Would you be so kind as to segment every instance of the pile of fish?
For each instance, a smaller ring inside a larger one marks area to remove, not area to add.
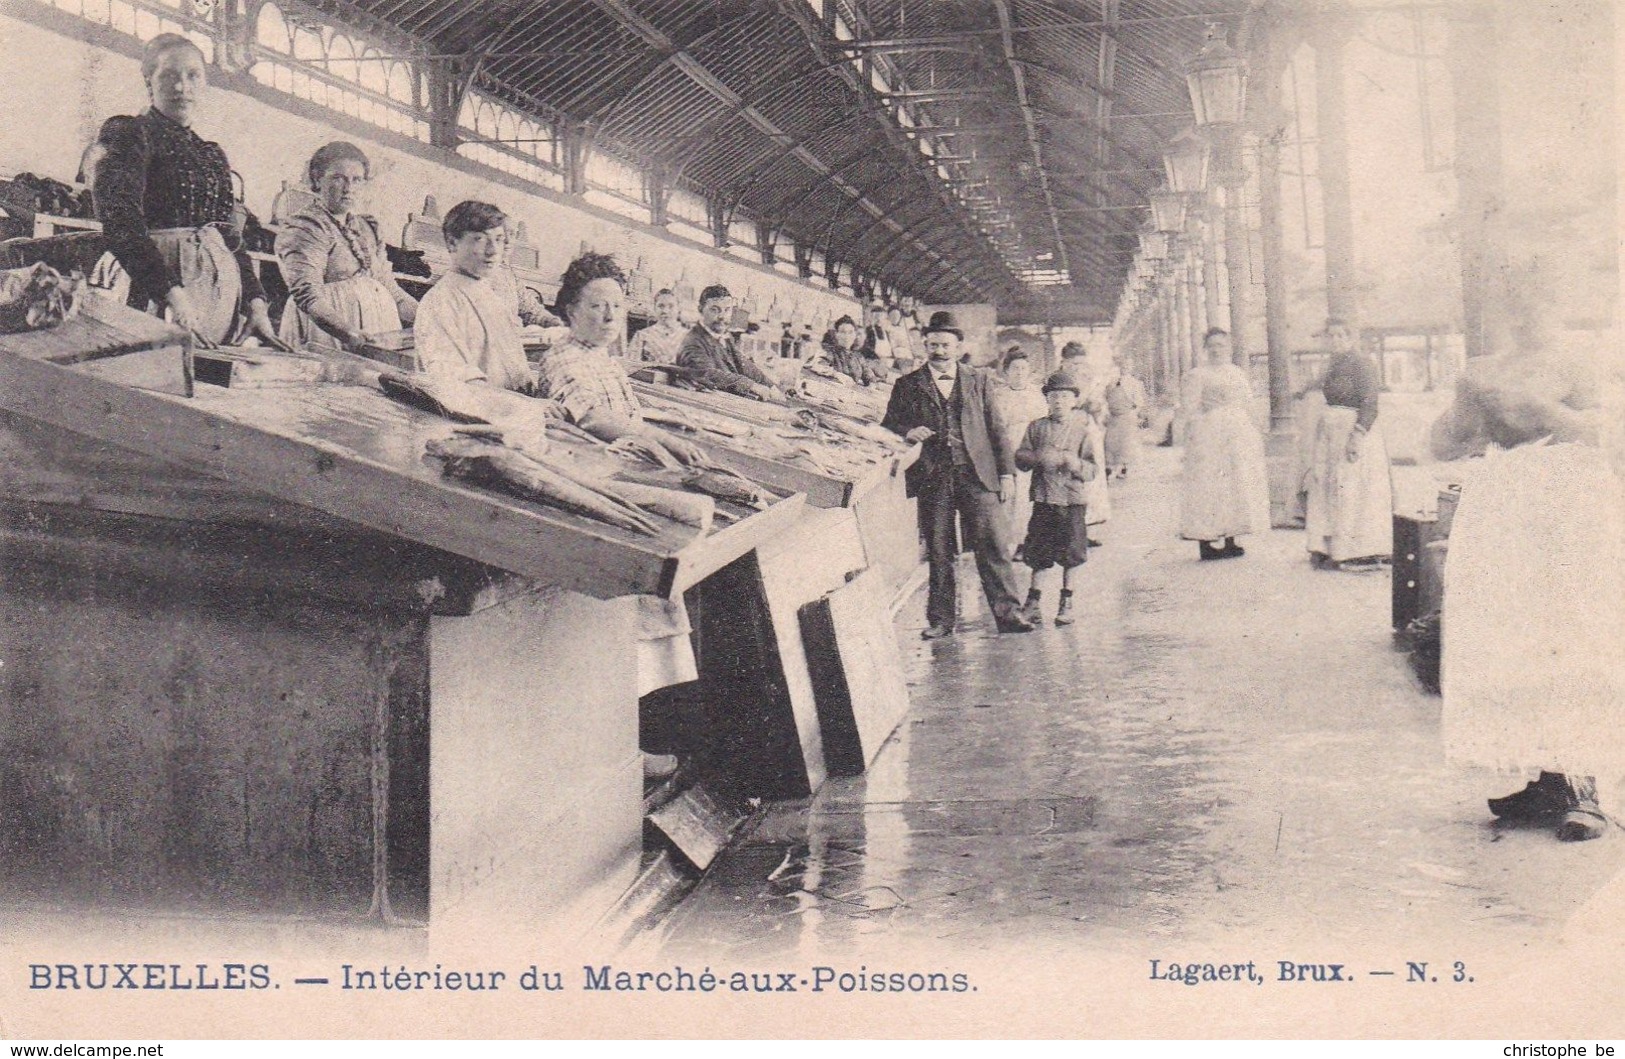
[[[42,262],[29,267],[0,271],[0,333],[15,333],[55,327],[78,313],[84,280],[79,274],[64,275],[51,266]]]
[[[883,418],[890,389],[862,389],[804,373],[800,381],[800,398],[808,404],[822,411],[837,412],[871,423],[877,423]]]
[[[887,459],[908,450],[908,443],[874,422],[823,407],[792,407],[755,403],[748,409],[755,425],[720,413],[670,400],[641,389],[645,420],[675,431],[703,431],[725,436],[722,444],[738,452],[779,463],[805,468],[825,477],[848,481],[858,481]]]
[[[509,449],[487,438],[455,437],[449,439],[428,441],[427,452],[444,461],[444,473],[450,477],[506,492],[521,498],[569,510],[624,529],[649,536],[657,536],[660,528],[642,507],[597,485],[588,485],[564,473],[557,467]]]
[[[427,453],[441,461],[446,476],[579,514],[640,535],[657,536],[663,528],[653,515],[695,528],[702,537],[718,517],[733,518],[717,508],[717,502],[763,510],[777,497],[734,472],[718,468],[686,468],[675,463],[663,448],[629,437],[609,445],[552,413],[552,404],[487,387],[450,385],[400,373],[382,372],[379,387],[393,399],[458,423],[451,437],[428,441]],[[631,457],[637,465],[616,467],[611,473],[571,455],[571,450]],[[548,447],[548,438],[569,443],[556,449]]]

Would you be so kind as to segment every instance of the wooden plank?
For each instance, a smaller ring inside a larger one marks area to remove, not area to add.
[[[165,585],[204,598],[230,584],[250,598],[290,598],[320,600],[329,606],[356,611],[388,610],[452,615],[469,613],[474,594],[470,589],[483,569],[470,560],[358,529],[337,535],[318,528],[275,529],[256,525],[217,525],[97,511],[62,505],[0,503],[0,542],[10,562],[33,561],[69,565],[85,571],[119,571],[119,577],[136,582]],[[532,592],[535,584],[521,581]]]
[[[848,584],[801,608],[799,618],[809,667],[816,692],[825,759],[832,775],[855,775],[863,772],[907,713],[909,705],[907,686],[895,637],[884,606],[886,584],[877,571],[867,571]]]
[[[688,706],[694,711],[682,726],[694,741],[688,748],[698,774],[725,798],[793,798],[809,796],[826,778],[815,719],[798,716],[796,696],[792,693],[763,573],[753,550],[693,587],[684,597],[694,626],[699,680]]]
[[[72,379],[44,373],[34,381],[50,398],[35,402],[13,388],[11,410],[139,452],[152,453],[197,472],[248,484],[251,488],[526,576],[608,598],[628,591],[670,593],[694,583],[790,525],[798,517],[804,499],[797,495],[702,538],[675,524],[656,539],[642,538],[576,515],[446,482],[422,457],[426,440],[446,435],[450,425],[436,417],[401,406],[369,387],[319,384],[311,376],[318,362],[266,354],[264,365],[243,367],[241,382],[266,393],[206,389],[197,401],[148,407],[119,387],[102,417],[74,414],[74,407],[94,407],[97,391],[75,392]],[[412,479],[408,494],[425,506],[430,518],[392,500],[391,476]],[[346,496],[339,476],[363,489],[362,480],[383,491],[367,497]],[[535,551],[535,535],[549,538],[557,556]],[[516,538],[504,530],[508,516],[530,530]],[[281,444],[267,448],[249,439],[273,435]],[[495,392],[492,398],[511,397],[515,406],[529,406],[529,399]],[[224,432],[231,435],[231,446],[203,437]],[[30,494],[31,499],[60,500],[64,497]]]
[[[813,510],[791,532],[764,543],[756,553],[770,623],[769,627],[786,691],[789,713],[814,790],[826,776],[814,676],[809,669],[798,617],[800,607],[837,589],[865,567],[865,552],[853,511],[840,509]]]
[[[805,495],[799,493],[774,504],[768,509],[696,540],[674,559],[669,574],[669,583],[663,595],[674,596],[702,580],[745,553],[788,531],[804,514]]]
[[[401,330],[374,336],[375,341],[362,346],[357,352],[362,356],[386,365],[398,371],[416,372],[420,370],[413,333],[409,330]]]
[[[152,455],[121,448],[0,409],[0,496],[26,502],[71,505],[90,509],[200,522],[256,522],[277,526],[348,526],[341,520],[165,461]]]
[[[724,806],[701,785],[696,784],[650,813],[647,818],[693,866],[701,871],[708,869],[749,816],[736,808]]]
[[[906,481],[900,467],[894,477],[882,478],[874,476],[860,484],[860,491],[856,491],[851,503],[862,539],[868,569],[879,571],[893,588],[905,583],[922,562],[922,549],[916,502],[906,496]]]
[[[185,397],[191,394],[192,381],[187,350],[180,345],[169,345],[86,362],[78,366],[85,373],[122,385]]]
[[[156,317],[136,311],[94,291],[86,291],[81,296],[79,314],[53,328],[0,335],[0,350],[24,357],[60,364],[74,364],[146,350],[187,345],[185,333]]]

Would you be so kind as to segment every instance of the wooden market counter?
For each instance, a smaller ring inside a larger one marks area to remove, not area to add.
[[[209,913],[270,912],[425,924],[583,922],[572,910],[602,911],[634,878],[642,844],[642,759],[638,745],[638,596],[676,596],[739,564],[798,524],[804,501],[795,494],[701,538],[673,523],[652,538],[445,479],[424,454],[425,441],[450,433],[448,421],[395,403],[373,387],[292,379],[277,385],[190,389],[178,335],[128,355],[62,356],[83,322],[70,320],[58,333],[0,337],[0,541],[7,572],[0,613],[0,876],[6,899]],[[120,363],[140,366],[142,389],[114,379]]]

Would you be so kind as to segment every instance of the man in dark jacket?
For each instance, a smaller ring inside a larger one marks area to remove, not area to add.
[[[678,350],[676,364],[690,370],[690,378],[701,386],[764,400],[783,400],[783,395],[762,370],[739,350],[727,331],[736,307],[733,297],[724,285],[711,285],[704,289],[699,300],[701,319],[684,338]]]
[[[958,514],[976,560],[981,583],[1000,632],[1028,632],[1034,625],[1021,612],[1002,505],[1015,489],[1015,462],[987,372],[958,363],[963,334],[949,311],[933,313],[923,338],[929,360],[925,366],[901,377],[894,387],[882,425],[912,442],[923,443],[920,459],[906,471],[907,494],[918,499],[919,522],[928,546],[930,578],[925,639],[936,639],[953,633],[957,614],[956,568],[958,552],[954,518]]]

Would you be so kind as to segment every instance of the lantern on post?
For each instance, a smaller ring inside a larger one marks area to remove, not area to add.
[[[1230,46],[1224,25],[1212,22],[1209,26],[1202,49],[1187,67],[1186,78],[1196,124],[1203,128],[1241,124],[1244,115],[1247,74],[1246,63]]]
[[[1172,140],[1163,156],[1168,190],[1182,194],[1193,195],[1205,193],[1208,187],[1209,167],[1211,155],[1211,147],[1208,140],[1193,128],[1187,128]]]
[[[1154,227],[1161,233],[1178,233],[1185,226],[1187,207],[1186,196],[1176,191],[1166,190],[1159,190],[1151,193],[1151,208]]]

